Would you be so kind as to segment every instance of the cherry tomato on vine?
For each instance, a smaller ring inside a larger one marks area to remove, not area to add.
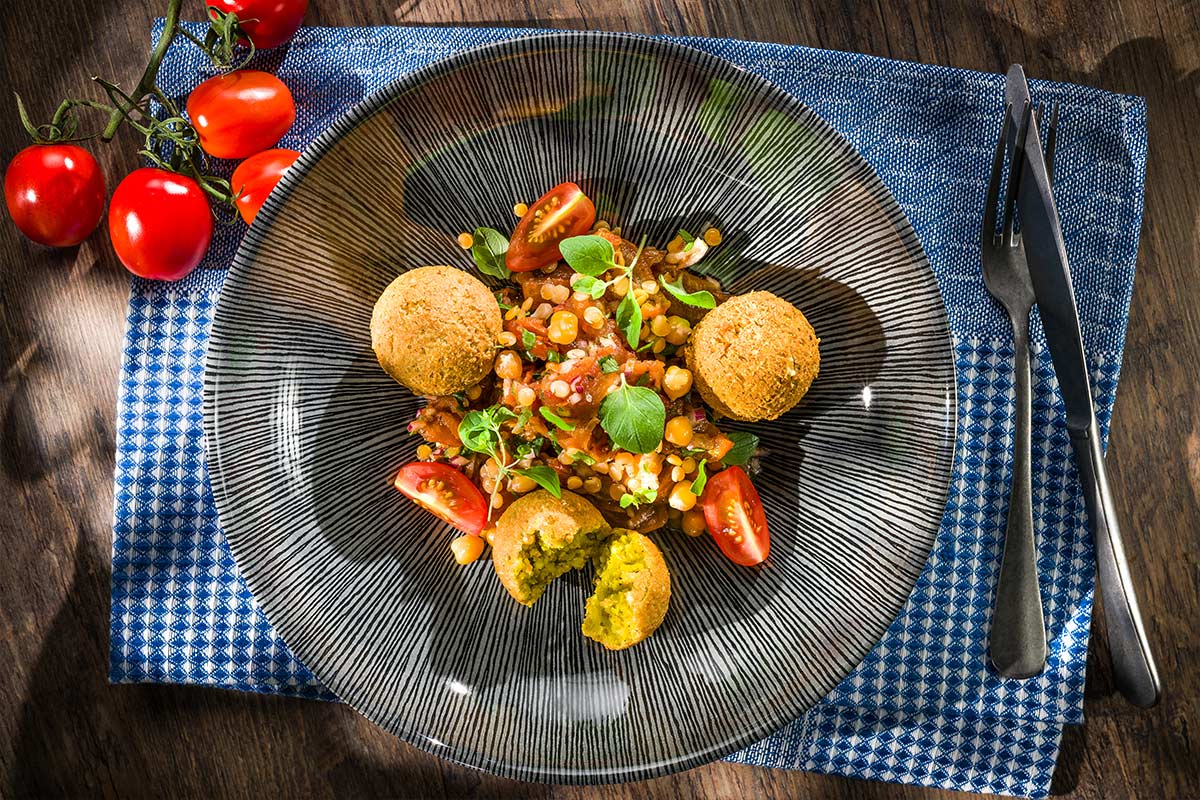
[[[76,144],[33,144],[20,151],[8,165],[4,180],[5,199],[12,219],[25,236],[36,242],[49,246],[64,247],[77,245],[90,235],[98,225],[103,213],[106,193],[103,174],[94,157]]]
[[[706,525],[723,553],[738,565],[752,566],[763,562],[768,557],[770,542],[766,518],[760,496],[741,467],[731,466],[709,478],[701,499]]]
[[[295,104],[289,89],[275,75],[255,70],[238,70],[205,80],[190,95],[187,102],[187,112],[199,136],[201,146],[206,153],[218,158],[235,159],[246,158],[274,146],[292,125],[296,116]]]
[[[237,14],[239,26],[257,49],[267,49],[276,47],[291,39],[300,26],[308,6],[308,0],[207,0],[210,16],[214,16],[212,9]]]
[[[116,188],[110,203],[109,228],[114,249],[122,262],[132,273],[146,278],[172,281],[184,277],[198,265],[207,251],[213,231],[213,218],[203,188],[192,178],[157,168],[141,168],[127,175]]]
[[[395,488],[424,508],[454,527],[468,534],[478,535],[485,525],[488,505],[480,490],[462,473],[448,465],[434,462],[413,462],[404,466],[399,472],[394,481]]]
[[[575,183],[565,182],[553,188],[532,205],[520,221],[512,237],[506,257],[506,268],[518,272],[531,271],[560,259],[561,255],[558,245],[563,239],[588,233],[595,221],[596,214],[594,204]]]
[[[272,149],[257,154],[245,160],[235,170],[231,179],[231,187],[236,198],[236,205],[239,213],[248,224],[252,223],[267,198],[284,174],[299,157],[299,152],[287,149]]]

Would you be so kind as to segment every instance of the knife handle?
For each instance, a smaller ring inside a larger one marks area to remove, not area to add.
[[[1003,553],[996,591],[989,642],[990,660],[999,673],[1007,678],[1026,679],[1044,672],[1047,654],[1047,639],[1039,583],[1037,552],[1032,512],[1031,465],[1031,370],[1028,341],[1028,309],[1023,314],[1013,313],[1015,400],[1011,482]]]
[[[1145,632],[1121,539],[1113,503],[1107,482],[1098,427],[1093,419],[1088,429],[1071,433],[1095,547],[1099,588],[1105,610],[1106,628],[1112,659],[1114,681],[1119,691],[1134,705],[1145,708],[1153,706],[1160,700],[1162,690],[1158,673]]]

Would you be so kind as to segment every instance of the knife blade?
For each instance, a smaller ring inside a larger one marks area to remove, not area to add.
[[[1161,695],[1161,684],[1141,617],[1106,476],[1100,435],[1095,416],[1088,370],[1065,244],[1052,188],[1049,181],[1037,124],[1022,127],[1019,123],[1009,130],[1027,130],[1017,195],[1021,232],[1040,316],[1066,411],[1066,423],[1076,457],[1095,546],[1100,587],[1116,686],[1133,704],[1147,708],[1157,703]],[[1024,113],[1032,113],[1029,88],[1021,65],[1012,65],[1007,76],[1006,98],[1021,124]]]

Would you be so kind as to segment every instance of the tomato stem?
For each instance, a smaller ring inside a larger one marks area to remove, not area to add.
[[[121,122],[127,119],[127,112],[132,109],[139,103],[155,88],[157,75],[163,58],[175,37],[178,27],[182,0],[169,0],[164,29],[157,42],[144,72],[129,99],[128,105],[119,105],[110,115],[109,120],[101,136],[102,141],[108,142],[112,140],[120,126]]]

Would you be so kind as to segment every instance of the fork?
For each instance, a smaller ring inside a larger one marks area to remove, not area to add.
[[[1002,676],[1021,679],[1035,676],[1044,670],[1047,654],[1047,640],[1038,578],[1036,546],[1032,515],[1031,460],[1031,373],[1029,349],[1029,319],[1035,297],[1020,233],[1014,230],[1014,211],[1027,131],[1033,114],[1029,102],[1022,109],[1019,132],[1010,138],[1011,105],[1007,106],[994,154],[981,235],[983,277],[988,292],[1008,311],[1014,338],[1015,409],[1012,472],[1004,547],[995,600],[989,646],[991,662]],[[1057,103],[1053,108],[1047,137],[1046,170],[1052,175],[1058,113]],[[1004,175],[1005,151],[1011,138],[1011,166],[1004,202],[1003,227],[998,227],[998,202]],[[1040,123],[1040,104],[1036,118]]]

